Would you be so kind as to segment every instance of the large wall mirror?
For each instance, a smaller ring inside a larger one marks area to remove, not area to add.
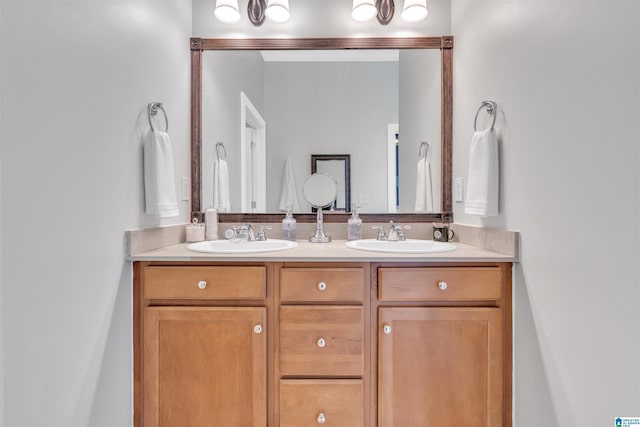
[[[213,195],[220,184],[220,170],[226,170],[229,197],[220,220],[232,222],[276,222],[282,219],[284,197],[297,207],[293,212],[300,221],[314,221],[315,216],[301,194],[302,184],[312,172],[313,156],[340,154],[349,156],[350,181],[345,191],[367,221],[427,222],[452,220],[452,65],[453,37],[408,38],[272,39],[191,39],[192,76],[192,215],[197,216],[220,200]],[[338,213],[325,217],[326,222],[343,222],[347,213]],[[225,159],[219,157],[220,143],[224,145]],[[421,192],[426,185],[431,191]]]

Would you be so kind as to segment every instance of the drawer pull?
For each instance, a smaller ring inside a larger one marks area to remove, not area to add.
[[[448,284],[446,282],[442,281],[443,282],[439,282],[438,285],[439,289],[444,291],[445,290],[448,288]]]
[[[326,290],[327,286],[325,282],[319,282],[317,286],[317,288],[321,291],[322,291]]]
[[[258,324],[259,325],[255,325],[253,330],[256,334],[260,334],[262,331],[263,330],[262,325]]]
[[[324,338],[319,338],[317,341],[317,346],[320,348],[324,348],[326,346],[326,342]]]
[[[205,281],[199,281],[198,284],[198,288],[201,289],[205,289],[207,286],[207,282]]]
[[[326,418],[324,414],[325,413],[320,413],[317,418],[317,420],[318,424],[322,424],[326,423]]]
[[[391,333],[392,329],[390,325],[386,324],[383,327],[383,333],[389,335]]]

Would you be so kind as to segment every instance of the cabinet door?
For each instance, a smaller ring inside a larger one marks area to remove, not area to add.
[[[241,308],[149,307],[144,312],[143,425],[147,427],[173,427],[178,426],[201,427],[266,427],[266,330],[266,309],[261,307],[255,308]]]
[[[379,348],[379,397],[378,401],[379,427],[407,426],[495,427],[502,425],[502,324],[500,310],[496,308],[379,308],[378,342]]]

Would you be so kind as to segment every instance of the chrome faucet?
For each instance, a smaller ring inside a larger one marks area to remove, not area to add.
[[[402,241],[406,240],[406,238],[404,230],[411,229],[411,225],[397,225],[391,220],[389,223],[389,230],[385,233],[383,226],[379,225],[373,225],[372,228],[378,230],[377,240],[384,241]]]
[[[250,224],[243,224],[245,225],[235,226],[226,230],[224,235],[226,239],[230,240],[243,241],[252,241],[256,240],[253,228]]]

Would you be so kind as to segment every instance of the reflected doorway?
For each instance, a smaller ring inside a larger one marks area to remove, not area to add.
[[[391,123],[387,125],[387,208],[389,213],[393,213],[398,212],[399,202],[399,123]]]
[[[241,91],[241,212],[258,213],[266,213],[266,125],[265,121],[245,93]]]

